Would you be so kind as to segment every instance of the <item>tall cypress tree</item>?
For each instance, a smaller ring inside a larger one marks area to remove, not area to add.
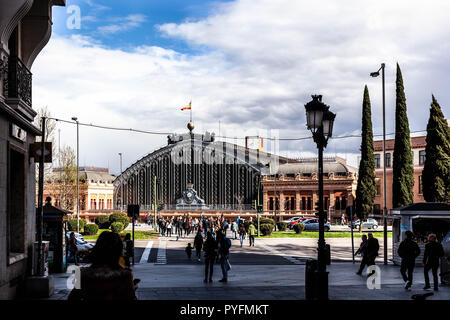
[[[404,90],[402,75],[399,65],[397,63],[396,94],[396,104],[395,127],[395,140],[393,158],[393,184],[392,188],[393,208],[404,206],[413,203],[414,170],[411,147],[409,124],[407,116],[406,100]]]
[[[433,95],[430,111],[430,115],[427,126],[426,147],[426,157],[422,176],[423,188],[423,196],[427,202],[443,202],[450,203],[450,134],[448,125],[440,106]]]
[[[373,136],[371,116],[371,108],[369,92],[366,84],[364,91],[362,110],[362,126],[361,157],[358,175],[358,183],[356,193],[356,213],[360,220],[361,221],[365,220],[369,214],[373,212],[373,204],[376,193],[375,184],[375,170],[374,155]],[[361,230],[362,223],[361,222],[360,228]]]

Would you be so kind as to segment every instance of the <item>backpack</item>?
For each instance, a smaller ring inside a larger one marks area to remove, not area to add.
[[[226,242],[227,248],[228,250],[231,246],[231,244],[232,244],[230,239],[228,238],[226,238]]]

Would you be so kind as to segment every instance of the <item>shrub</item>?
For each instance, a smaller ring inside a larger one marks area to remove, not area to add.
[[[111,224],[111,228],[112,232],[121,233],[119,232],[123,231],[124,227],[123,223],[119,222],[114,222]]]
[[[278,222],[277,225],[278,230],[281,231],[286,231],[287,227],[287,223],[285,222]]]
[[[108,215],[98,215],[100,216],[96,217],[95,222],[99,229],[109,229],[111,224],[110,219]]]
[[[96,235],[99,229],[100,228],[96,225],[98,224],[88,224],[84,226],[84,234],[87,235]]]
[[[273,225],[271,224],[267,224],[267,223],[265,224],[260,224],[260,232],[261,232],[263,236],[270,235],[271,235],[273,230]]]
[[[275,220],[270,218],[260,217],[260,225],[265,224],[269,224],[273,225],[274,228],[275,226]]]
[[[68,221],[68,227],[69,231],[77,231],[77,219],[75,218]],[[79,221],[79,230],[81,233],[83,229],[86,224],[86,221],[81,219]]]
[[[294,224],[293,228],[294,230],[297,234],[301,234],[302,232],[305,228],[305,226],[301,223],[298,223]]]
[[[123,229],[125,229],[128,225],[130,221],[130,220],[126,213],[114,213],[109,216],[109,221],[111,222],[111,226],[114,222],[121,222],[123,226]]]

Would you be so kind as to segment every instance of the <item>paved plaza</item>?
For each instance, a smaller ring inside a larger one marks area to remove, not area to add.
[[[213,283],[203,283],[204,272],[203,257],[200,263],[193,257],[189,261],[184,251],[188,242],[194,242],[192,237],[177,239],[173,236],[147,241],[137,239],[135,262],[133,269],[135,278],[141,279],[137,293],[140,300],[228,300],[232,299],[279,300],[305,300],[305,264],[308,257],[315,257],[317,239],[290,239],[286,238],[272,239],[256,239],[255,247],[249,247],[246,239],[241,249],[239,240],[233,240],[230,255],[232,268],[229,272],[228,283],[218,283],[222,276],[220,265],[215,265]],[[381,272],[381,289],[368,289],[366,276],[355,275],[359,265],[359,257],[352,263],[350,238],[335,238],[327,240],[331,247],[332,264],[327,267],[329,274],[329,299],[354,300],[410,300],[412,295],[423,293],[424,279],[422,266],[415,269],[412,291],[405,291],[398,266],[391,264],[383,265],[382,255],[376,260]],[[67,285],[68,274],[57,274],[55,278],[55,293],[50,299],[66,299],[69,292]],[[450,286],[441,286],[439,291],[427,299],[431,300],[450,300]],[[382,239],[380,239],[380,254],[383,254]],[[355,249],[359,243],[359,239],[355,239]]]

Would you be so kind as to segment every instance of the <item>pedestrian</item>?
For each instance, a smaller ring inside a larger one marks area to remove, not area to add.
[[[354,255],[361,254],[362,260],[361,258],[361,263],[359,269],[356,274],[361,275],[364,268],[368,263],[367,258],[367,237],[366,235],[362,235],[362,241],[359,248]]]
[[[185,251],[189,260],[191,260],[192,250],[192,248],[191,243],[188,243],[187,248],[186,246]]]
[[[220,261],[222,272],[223,277],[222,278],[219,282],[227,282],[229,266],[229,250],[231,246],[231,241],[226,236],[224,231],[219,231],[218,234],[218,250],[220,257]]]
[[[249,246],[254,246],[255,238],[255,234],[256,236],[257,232],[256,228],[253,223],[250,223],[249,226],[248,230],[249,240]]]
[[[236,241],[237,238],[237,226],[236,221],[233,221],[231,225],[232,236],[233,236]]]
[[[69,238],[68,247],[69,253],[74,260],[75,265],[78,265],[78,252],[77,241],[75,235],[76,234],[72,231]]]
[[[123,249],[123,245],[119,233],[105,231],[100,234],[90,255],[91,266],[81,268],[80,272],[81,276],[81,282],[80,289],[73,289],[69,295],[68,300],[84,300],[88,301],[99,300],[136,300],[136,296],[135,292],[139,279],[133,280],[133,274],[131,269],[122,267],[119,262]]]
[[[372,233],[370,232],[368,233],[367,248],[367,264],[368,266],[375,265],[375,260],[378,255],[379,248],[379,244],[378,239],[374,238]],[[375,272],[374,270],[372,274]]]
[[[439,285],[437,272],[438,272],[440,258],[444,256],[444,252],[442,244],[438,242],[435,234],[430,234],[428,237],[428,242],[425,246],[425,250],[423,259],[424,269],[425,285],[424,290],[430,289],[430,283],[428,274],[431,268],[433,277],[434,291],[438,291],[438,285]]]
[[[217,253],[218,247],[216,240],[213,238],[212,234],[209,230],[207,233],[207,238],[204,243],[203,245],[203,249],[205,253],[204,258],[205,256],[205,276],[204,280],[205,284],[208,280],[208,278],[209,278],[209,282],[213,282],[212,278],[213,274],[214,264]],[[209,273],[208,272],[209,269]]]
[[[197,261],[200,262],[201,258],[201,252],[203,245],[203,238],[201,232],[201,230],[198,230],[197,234],[194,239],[194,246],[196,250]]]
[[[341,219],[341,225],[344,225],[345,223],[345,218],[344,214],[342,214]]]
[[[405,281],[405,289],[408,290],[411,288],[413,279],[413,273],[415,265],[415,259],[420,255],[420,249],[417,243],[413,239],[413,233],[408,230],[405,232],[406,238],[400,244],[398,250],[398,255],[402,258],[400,271],[404,281]]]
[[[242,247],[244,239],[245,239],[246,231],[244,224],[245,223],[240,223],[239,226],[239,230],[240,246]]]
[[[130,267],[130,260],[133,255],[133,243],[131,239],[131,234],[129,233],[127,233],[123,242],[123,255],[125,262],[125,266]]]
[[[227,231],[229,227],[229,224],[227,220],[224,220],[222,226],[223,231],[224,229],[224,233],[225,237],[227,235]]]
[[[173,227],[172,222],[173,221],[169,220],[166,227],[166,236],[167,236],[171,237],[172,233],[172,229]]]

